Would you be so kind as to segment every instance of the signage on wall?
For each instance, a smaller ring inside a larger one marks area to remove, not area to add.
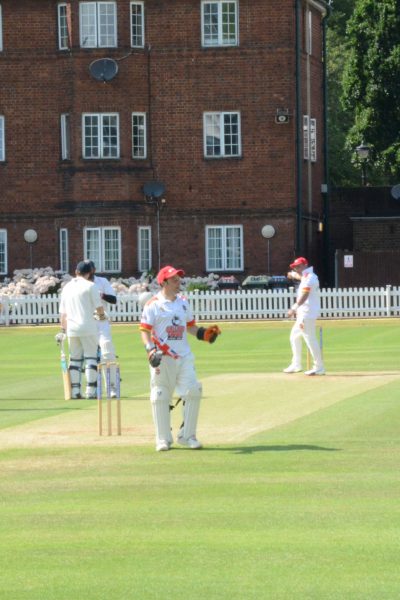
[[[344,255],[344,268],[353,268],[354,264],[353,259],[353,255]]]

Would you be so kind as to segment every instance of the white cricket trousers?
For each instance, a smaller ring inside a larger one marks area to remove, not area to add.
[[[101,360],[105,362],[116,362],[116,357],[115,348],[112,340],[111,333],[111,326],[109,321],[98,321],[98,343],[100,347],[101,353]],[[116,365],[112,365],[110,368],[110,384],[112,389],[116,390]]]
[[[313,360],[313,368],[319,370],[324,368],[320,346],[316,333],[316,319],[311,319],[305,318],[301,321],[296,321],[291,331],[290,338],[290,342],[293,356],[291,365],[297,369],[302,369],[302,340],[304,340],[309,350]]]

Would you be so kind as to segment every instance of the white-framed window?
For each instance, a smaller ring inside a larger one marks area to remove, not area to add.
[[[139,226],[138,229],[138,271],[143,273],[151,270],[152,264],[152,232],[150,226]]]
[[[137,2],[131,2],[130,6],[131,24],[131,47],[144,47],[144,39],[145,35],[144,28],[144,2],[141,1]]]
[[[118,113],[111,113],[89,114],[87,113],[82,115],[82,149],[83,157],[87,159],[108,159],[119,158],[119,117]]]
[[[310,140],[310,159],[313,163],[317,161],[317,140],[316,119],[314,118],[310,118],[309,120]]]
[[[304,160],[309,160],[310,156],[310,141],[309,120],[309,116],[307,115],[303,115],[303,156]]]
[[[2,28],[3,30],[2,23],[2,7],[0,4],[0,51],[4,50],[3,49],[3,39]]]
[[[65,50],[69,49],[70,45],[69,29],[68,24],[68,7],[66,3],[59,3],[57,8],[58,12],[58,48],[61,50]]]
[[[69,246],[68,233],[68,229],[62,227],[59,231],[59,241],[60,263],[60,270],[65,273],[69,273]]]
[[[116,2],[109,2],[101,1],[99,2],[80,2],[79,8],[80,22],[80,46],[84,48],[107,47],[117,47],[117,11]]]
[[[207,157],[222,157],[241,156],[241,150],[240,113],[236,112],[211,112],[209,113],[204,113],[203,122],[204,146],[204,155]]]
[[[144,159],[147,157],[146,128],[146,113],[132,113],[132,157],[136,159]]]
[[[311,10],[307,9],[305,15],[305,41],[306,53],[309,55],[313,54],[312,53],[312,29],[313,23],[312,19],[313,19]]]
[[[243,229],[242,225],[227,225],[219,226],[214,225],[210,226],[206,226],[206,271],[240,271],[244,269],[243,250]]]
[[[71,158],[70,145],[70,118],[69,114],[62,114],[60,118],[60,124],[61,146],[61,160],[68,160]]]
[[[202,43],[202,47],[230,46],[234,46],[238,45],[238,4],[237,0],[219,0],[209,1],[203,0],[201,4]]]
[[[121,271],[121,232],[120,227],[98,227],[94,228],[88,227],[84,229],[84,240],[85,258],[94,262],[96,266],[96,270],[100,272],[105,272],[116,273]]]
[[[7,237],[7,230],[3,229],[0,229],[0,274],[7,274],[8,270],[8,258]]]
[[[6,161],[5,160],[5,120],[4,116],[0,115],[0,162]]]

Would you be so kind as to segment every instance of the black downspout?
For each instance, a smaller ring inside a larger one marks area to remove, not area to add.
[[[302,222],[303,218],[302,199],[302,173],[303,169],[302,158],[302,117],[301,94],[301,43],[302,39],[301,32],[301,0],[295,0],[296,45],[296,167],[296,245],[295,254],[298,256],[303,254],[303,226]]]
[[[330,203],[329,169],[328,130],[328,89],[327,66],[327,21],[331,13],[329,4],[327,7],[327,11],[323,21],[323,108],[324,112],[323,117],[324,139],[324,182],[325,186],[323,197],[323,260],[325,279],[326,284],[329,286],[334,285],[331,281],[330,239],[330,225],[329,221]]]

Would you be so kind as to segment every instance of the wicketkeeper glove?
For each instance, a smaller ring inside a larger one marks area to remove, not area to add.
[[[214,343],[219,335],[221,334],[221,331],[217,325],[212,325],[207,328],[199,327],[196,335],[197,339],[210,343]]]
[[[57,333],[55,337],[57,344],[61,344],[66,338],[67,337],[65,333],[66,332],[60,331],[62,332]]]
[[[152,349],[148,351],[148,359],[150,364],[153,368],[157,368],[160,364],[162,359],[163,353],[161,350],[157,350],[157,349],[158,348],[154,347]]]

